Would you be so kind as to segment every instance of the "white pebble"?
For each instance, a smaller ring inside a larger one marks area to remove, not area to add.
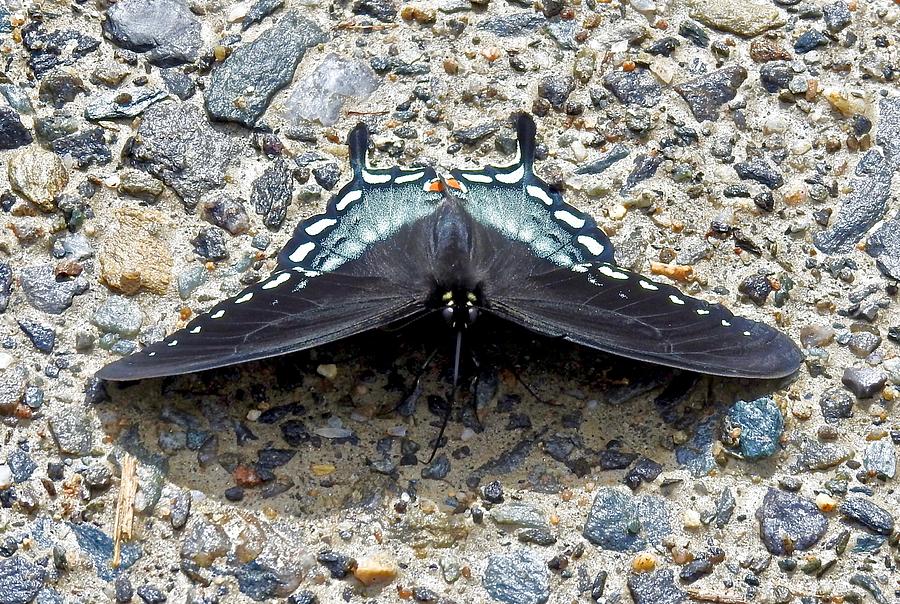
[[[333,380],[336,378],[338,370],[336,364],[320,364],[316,370],[318,374],[324,377],[329,380]]]
[[[690,508],[689,510],[685,510],[683,517],[683,525],[685,529],[695,529],[701,527],[701,518],[699,512]]]
[[[5,352],[0,352],[0,370],[4,370],[10,367],[15,360],[13,356]]]
[[[13,485],[13,480],[12,473],[8,465],[0,465],[0,490],[6,489]]]
[[[314,433],[324,438],[334,439],[345,438],[352,435],[352,431],[345,428],[325,427],[321,427],[314,430]]]
[[[406,436],[407,430],[406,426],[399,425],[397,426],[393,426],[387,429],[387,435],[394,437],[399,437],[401,438]]]
[[[471,440],[476,435],[475,431],[467,427],[463,429],[460,435],[460,440],[465,441]]]

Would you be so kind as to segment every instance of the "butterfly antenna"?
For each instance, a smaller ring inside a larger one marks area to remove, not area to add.
[[[432,462],[436,454],[448,424],[453,409],[456,403],[456,395],[458,388],[460,368],[462,344],[462,329],[457,331],[454,360],[453,379],[451,394],[447,409],[443,418],[441,427],[434,446],[428,459],[426,465]]]

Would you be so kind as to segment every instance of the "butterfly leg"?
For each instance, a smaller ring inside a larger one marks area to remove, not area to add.
[[[458,330],[456,334],[456,340],[454,358],[453,379],[451,393],[449,400],[435,444],[428,459],[425,463],[426,466],[432,462],[439,448],[453,409],[456,403],[456,397],[459,381],[462,346],[462,330]]]
[[[436,355],[439,348],[435,348],[427,357],[420,369],[416,374],[411,388],[407,388],[402,398],[390,411],[383,413],[386,415],[392,412],[399,412],[400,415],[406,417],[412,415],[415,409],[415,405],[422,392],[421,381],[428,368]]]

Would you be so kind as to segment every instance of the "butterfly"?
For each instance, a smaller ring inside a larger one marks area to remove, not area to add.
[[[353,128],[348,139],[353,179],[330,200],[324,213],[304,220],[278,255],[276,269],[264,280],[219,303],[165,339],[103,367],[96,375],[106,380],[133,380],[191,373],[304,350],[370,330],[439,313],[457,337],[457,367],[462,334],[478,326],[478,318],[486,313],[536,332],[628,358],[711,375],[751,378],[780,378],[797,372],[803,356],[790,337],[767,325],[734,315],[725,307],[685,295],[678,289],[615,265],[612,243],[592,217],[571,206],[534,172],[536,125],[526,113],[516,117],[518,136],[516,159],[511,165],[440,173],[430,167],[377,169],[367,162],[369,131],[363,123]]]

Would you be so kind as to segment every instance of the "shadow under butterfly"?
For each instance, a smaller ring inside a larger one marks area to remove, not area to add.
[[[537,332],[624,357],[717,376],[767,379],[786,377],[799,369],[803,356],[793,341],[773,327],[732,314],[727,308],[684,295],[680,290],[616,266],[613,245],[591,217],[577,210],[533,173],[536,125],[528,114],[517,116],[518,145],[516,162],[509,166],[439,173],[430,167],[375,169],[366,162],[369,134],[363,123],[352,130],[348,140],[353,178],[328,204],[325,213],[303,220],[279,255],[276,269],[267,279],[220,303],[163,340],[105,366],[96,375],[104,380],[119,381],[179,375],[300,351],[366,331],[440,312],[455,339],[453,391],[455,397],[464,334],[477,326],[479,315],[486,313]]]

